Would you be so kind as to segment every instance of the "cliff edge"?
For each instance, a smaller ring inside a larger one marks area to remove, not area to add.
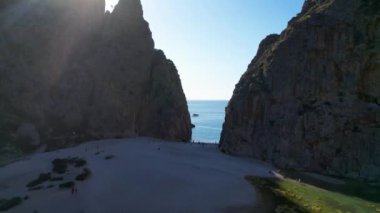
[[[287,28],[279,35],[270,35],[261,43],[257,54],[236,86],[233,96],[226,110],[226,116],[219,148],[228,153],[252,157],[271,162],[281,168],[316,172],[344,177],[369,180],[380,180],[380,2],[376,0],[306,0],[302,12],[290,21]]]
[[[144,20],[142,7],[139,0],[121,0],[112,13],[104,12],[105,0],[61,0],[57,1],[45,0],[5,0],[0,3],[0,130],[2,147],[17,146],[27,150],[44,145],[49,149],[67,146],[87,140],[108,138],[146,136],[175,141],[189,141],[191,137],[190,118],[185,97],[177,70],[173,62],[167,59],[163,52],[154,48],[154,43],[148,23]]]

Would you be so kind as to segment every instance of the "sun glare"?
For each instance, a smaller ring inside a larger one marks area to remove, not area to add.
[[[116,6],[119,1],[120,0],[106,0],[106,2],[105,11],[109,11],[112,12],[115,6]]]

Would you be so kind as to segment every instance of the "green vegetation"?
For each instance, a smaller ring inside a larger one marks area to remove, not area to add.
[[[30,137],[20,137],[15,134],[23,121],[28,120],[28,117],[21,112],[14,109],[9,109],[3,105],[10,102],[9,98],[4,97],[4,95],[0,93],[0,166],[3,166],[18,159],[26,154],[30,153],[36,149],[36,147],[30,144]],[[1,8],[1,2],[0,5]]]
[[[305,173],[293,172],[285,172],[286,176],[293,179],[300,179],[304,182],[317,187],[322,188],[329,191],[333,191],[350,196],[358,197],[359,198],[377,203],[380,203],[380,186],[375,183],[362,182],[349,179],[340,179],[342,182],[342,184],[335,184],[322,181],[314,178],[309,175],[305,175]]]
[[[71,188],[76,185],[75,184],[73,181],[68,181],[70,182],[63,183],[59,185],[60,190],[61,189],[66,189]]]
[[[380,104],[379,100],[375,97],[368,94],[362,93],[358,93],[358,96],[360,100],[370,103]]]
[[[76,168],[77,167],[82,167],[86,165],[87,163],[87,161],[83,159],[81,159],[77,158],[73,160],[73,162]]]
[[[365,14],[371,15],[376,14],[377,14],[380,8],[380,1],[376,0],[361,0],[359,9]]]
[[[53,172],[60,174],[64,174],[66,172],[67,168],[69,165],[73,165],[76,167],[82,167],[87,164],[87,161],[83,159],[79,158],[75,157],[77,158],[56,159],[52,161],[53,167]]]
[[[84,181],[86,180],[90,177],[91,173],[91,172],[88,168],[84,168],[83,171],[83,173],[79,174],[76,178],[77,181]]]
[[[4,166],[21,158],[22,156],[22,152],[14,146],[9,143],[3,144],[2,145],[0,141],[0,167]]]
[[[20,204],[21,204],[22,200],[20,197],[13,197],[15,198],[7,199],[0,199],[0,211],[6,211]]]
[[[64,174],[65,173],[67,169],[68,163],[66,159],[56,159],[52,161],[53,167],[53,172],[60,174]]]
[[[15,136],[11,133],[16,131],[20,122],[20,119],[12,114],[8,113],[0,106],[0,165],[4,165],[8,163],[9,163],[10,160],[15,159],[21,156],[22,154],[22,150],[16,146],[15,140],[16,140]]]
[[[312,17],[312,15],[316,13],[321,13],[319,12],[323,11],[329,7],[329,6],[334,2],[330,0],[331,1],[326,1],[322,3],[319,3],[311,7],[304,13],[300,15],[297,19],[298,22],[302,22]]]
[[[52,177],[50,180],[51,182],[62,181],[65,179],[62,177]]]
[[[26,185],[29,188],[34,187],[43,183],[51,179],[51,174],[49,173],[41,173],[38,178],[30,182]]]
[[[115,156],[113,155],[109,155],[105,157],[105,160],[109,160],[115,158]]]
[[[274,204],[275,212],[324,212],[328,213],[333,212],[351,213],[358,212],[380,212],[380,191],[378,187],[370,186],[367,185],[363,190],[359,186],[363,187],[363,185],[354,185],[350,182],[336,187],[336,191],[329,188],[327,183],[326,187],[320,187],[306,183],[301,183],[291,179],[275,179],[251,177],[247,177],[247,180],[264,193],[270,194]],[[372,187],[375,187],[371,190],[368,190]]]
[[[380,45],[379,39],[373,38],[368,37],[369,33],[373,30],[377,29],[379,10],[380,12],[380,1],[376,0],[361,0],[357,2],[358,6],[358,10],[356,12],[355,17],[354,36],[354,40],[356,45],[366,45],[372,51],[376,52]],[[372,32],[375,33],[375,31]]]
[[[37,191],[43,189],[43,186],[37,186],[35,187],[30,188],[27,190],[32,191]]]

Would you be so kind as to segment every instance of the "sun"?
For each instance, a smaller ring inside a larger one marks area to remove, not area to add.
[[[119,1],[120,0],[106,0],[105,3],[106,1],[105,11],[109,11],[112,12],[114,8],[117,4]]]

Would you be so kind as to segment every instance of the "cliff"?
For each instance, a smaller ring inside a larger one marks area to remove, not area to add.
[[[374,0],[306,0],[302,12],[290,21],[287,28],[279,35],[270,35],[261,43],[257,54],[236,86],[233,96],[226,110],[226,116],[219,148],[228,153],[252,157],[271,162],[280,168],[314,172],[345,177],[370,180],[380,180],[380,1]]]
[[[4,0],[0,5],[0,129],[2,147],[15,145],[27,149],[42,145],[52,148],[62,147],[92,139],[123,137],[146,136],[176,141],[189,141],[191,137],[190,119],[186,100],[176,68],[172,61],[168,60],[162,51],[155,49],[148,23],[144,20],[142,7],[139,0],[121,0],[112,13],[104,13],[105,0],[61,0],[57,1],[45,0]]]

